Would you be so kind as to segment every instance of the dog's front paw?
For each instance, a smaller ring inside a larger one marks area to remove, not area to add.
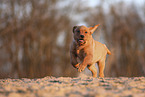
[[[79,63],[75,65],[72,65],[76,68],[79,68]]]
[[[78,68],[78,71],[81,72],[86,68],[86,66],[81,64],[80,64]]]

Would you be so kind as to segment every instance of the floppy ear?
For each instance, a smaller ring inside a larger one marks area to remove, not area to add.
[[[100,24],[97,24],[99,25],[95,25],[94,27],[89,27],[89,29],[91,32],[92,35],[93,33],[96,29],[97,29]]]
[[[77,27],[78,26],[74,26],[73,29],[73,34],[74,32]]]

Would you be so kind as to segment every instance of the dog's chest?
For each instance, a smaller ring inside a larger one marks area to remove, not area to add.
[[[77,50],[77,54],[78,60],[83,61],[84,57],[86,56],[84,50],[85,49],[80,49],[82,50]]]

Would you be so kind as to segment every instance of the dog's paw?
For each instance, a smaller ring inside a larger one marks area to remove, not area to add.
[[[81,72],[86,68],[86,66],[81,64],[80,64],[78,68],[78,71]]]
[[[79,64],[77,64],[75,65],[73,66],[78,69],[79,68]]]

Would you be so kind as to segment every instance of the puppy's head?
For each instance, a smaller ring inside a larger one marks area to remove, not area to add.
[[[83,45],[84,44],[88,42],[86,41],[89,41],[92,37],[93,32],[95,31],[100,24],[96,25],[94,27],[90,27],[88,28],[84,26],[75,26],[73,27],[74,39],[79,45]]]

